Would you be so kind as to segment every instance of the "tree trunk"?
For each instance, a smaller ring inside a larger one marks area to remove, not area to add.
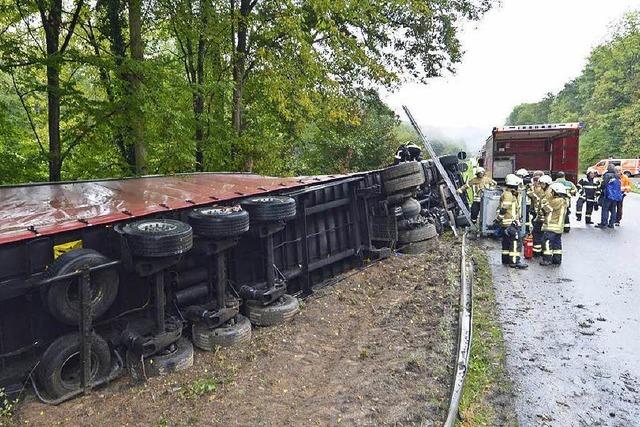
[[[205,135],[203,118],[204,106],[204,87],[205,81],[204,70],[204,66],[206,47],[206,41],[203,33],[207,30],[207,8],[208,0],[203,0],[200,4],[200,15],[201,28],[198,39],[198,43],[196,63],[196,73],[194,99],[195,137],[195,153],[196,169],[199,173],[205,170],[204,163],[204,155],[203,151]]]
[[[142,77],[141,68],[144,57],[144,47],[141,32],[142,28],[142,0],[129,0],[129,7],[130,52],[132,60],[134,61],[134,69],[129,73],[130,105],[130,134],[131,142],[134,148],[134,152],[136,173],[142,175],[147,174],[147,152],[144,137],[144,128],[145,128],[143,111],[142,107],[143,99],[141,91],[142,87]]]
[[[61,148],[60,123],[60,87],[59,70],[57,64],[53,65],[49,63],[47,66],[47,86],[48,108],[49,157],[49,181],[61,181],[61,176],[62,157]],[[47,53],[49,61],[57,61],[57,34],[52,37],[47,37]]]
[[[234,83],[232,109],[232,122],[233,128],[237,136],[240,136],[243,130],[243,101],[245,78],[246,58],[248,51],[247,39],[248,35],[247,18],[251,10],[250,0],[240,0],[240,16],[237,22],[237,32],[234,36],[235,41],[234,52],[233,71],[232,71]],[[235,16],[235,0],[231,0],[232,12]]]
[[[62,161],[60,127],[60,101],[59,54],[59,41],[61,24],[62,6],[62,0],[55,0],[50,3],[51,8],[48,12],[42,3],[38,2],[39,7],[45,34],[47,61],[46,71],[47,77],[48,119],[49,153],[49,181],[60,181]]]

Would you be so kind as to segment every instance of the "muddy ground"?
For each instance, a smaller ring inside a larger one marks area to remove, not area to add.
[[[219,350],[215,353],[196,351],[195,366],[189,370],[135,385],[127,376],[90,394],[55,407],[45,406],[29,396],[11,420],[14,424],[45,425],[146,425],[150,426],[215,425],[426,425],[441,425],[445,415],[453,366],[457,317],[459,244],[440,242],[438,250],[428,254],[409,256],[395,256],[350,275],[334,286],[323,288],[304,301],[302,310],[291,323],[280,327],[255,329],[252,341],[245,347]]]

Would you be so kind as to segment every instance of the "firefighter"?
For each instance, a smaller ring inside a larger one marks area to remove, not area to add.
[[[531,221],[531,207],[532,201],[530,197],[529,188],[531,182],[531,178],[529,177],[529,173],[526,169],[522,168],[516,171],[516,175],[523,180],[522,186],[525,192],[526,196],[526,204],[525,221],[526,233],[530,232],[532,226]]]
[[[486,173],[485,169],[481,167],[477,167],[475,173],[475,177],[471,179],[456,191],[462,195],[468,188],[472,188],[473,198],[473,202],[471,208],[471,218],[474,223],[476,222],[479,214],[481,204],[482,194],[484,190],[494,188],[497,184],[495,181],[485,175]]]
[[[582,221],[582,214],[583,206],[586,202],[585,223],[588,224],[592,224],[591,216],[593,211],[597,211],[598,207],[597,200],[600,194],[600,184],[598,180],[595,176],[596,174],[596,170],[592,168],[587,168],[586,177],[579,180],[577,186],[579,193],[579,197],[576,203],[576,217],[577,221]]]
[[[550,186],[551,196],[543,199],[542,204],[542,210],[544,214],[544,221],[542,226],[543,236],[543,259],[539,264],[544,266],[553,265],[560,265],[562,261],[562,243],[561,239],[564,231],[564,224],[566,217],[566,213],[571,199],[567,193],[567,188],[561,182],[555,182]]]
[[[534,257],[538,257],[542,255],[543,241],[543,236],[542,227],[544,219],[544,213],[541,208],[543,200],[547,196],[546,192],[552,183],[552,177],[543,174],[536,180],[534,175],[534,180],[538,181],[534,184],[532,197],[533,201],[532,208],[533,206],[534,217],[532,222],[533,252]]]
[[[414,161],[422,161],[422,156],[420,147],[413,143],[409,143],[407,144],[403,144],[399,146],[396,153],[394,157],[394,164],[398,164],[403,162]]]
[[[522,263],[520,255],[522,242],[520,234],[521,202],[522,202],[520,190],[522,183],[522,179],[513,174],[508,174],[505,179],[506,188],[501,197],[496,220],[502,229],[502,263],[508,265],[513,268],[524,269],[528,267],[527,265]]]
[[[570,181],[565,178],[565,174],[563,171],[559,171],[557,174],[556,182],[564,185],[567,191],[567,195],[569,198],[577,194],[577,189],[575,185]],[[570,208],[567,208],[566,212],[566,216],[564,228],[564,233],[570,232],[570,221],[569,217],[570,213]]]

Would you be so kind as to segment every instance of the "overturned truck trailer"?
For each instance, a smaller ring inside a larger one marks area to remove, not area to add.
[[[140,379],[190,367],[195,346],[206,351],[249,341],[252,324],[268,326],[288,321],[298,310],[298,298],[312,293],[314,287],[370,259],[382,258],[397,246],[409,253],[421,251],[455,213],[447,210],[450,202],[442,192],[442,179],[429,161],[404,163],[383,170],[349,175],[294,178],[277,178],[246,174],[206,173],[0,187],[0,386],[13,393],[30,380],[39,399],[54,405],[127,372]],[[457,174],[457,163],[449,159],[450,174]]]

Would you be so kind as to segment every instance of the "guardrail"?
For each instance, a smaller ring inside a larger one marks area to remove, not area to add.
[[[473,295],[473,271],[472,264],[468,264],[466,258],[466,239],[467,233],[465,232],[462,237],[460,269],[461,267],[461,285],[457,351],[454,380],[450,399],[448,412],[444,427],[454,427],[458,414],[458,410],[468,366],[469,358],[471,350],[472,330],[473,308],[473,303],[472,299]]]

